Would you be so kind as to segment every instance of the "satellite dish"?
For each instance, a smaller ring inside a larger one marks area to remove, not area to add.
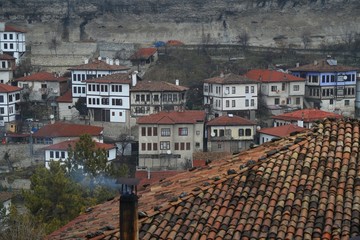
[[[226,95],[229,94],[229,90],[225,90],[225,93]]]
[[[346,80],[347,80],[347,76],[344,76],[343,79]]]
[[[167,150],[167,154],[170,155],[171,154],[171,150]]]
[[[217,135],[213,132],[211,132],[211,137],[215,137]]]
[[[54,119],[54,115],[52,114],[48,117],[50,117],[50,119]]]

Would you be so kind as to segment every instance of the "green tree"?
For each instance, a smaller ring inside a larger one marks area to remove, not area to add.
[[[67,177],[65,167],[60,165],[60,162],[56,161],[51,161],[49,169],[42,167],[38,168],[31,178],[31,190],[23,192],[26,206],[34,217],[37,223],[43,225],[47,233],[51,232],[63,225],[75,217],[90,204],[94,204],[95,203],[94,199],[84,197],[84,192],[80,187],[80,185],[74,182],[69,178]]]

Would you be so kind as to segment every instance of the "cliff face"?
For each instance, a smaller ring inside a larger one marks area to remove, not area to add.
[[[359,20],[360,12],[360,1],[356,0],[177,0],[79,0],[1,0],[0,5],[0,15],[2,20],[25,27],[28,31],[28,36],[29,43],[45,43],[54,38],[60,41],[85,41],[92,40],[96,41],[150,43],[161,40],[177,39],[186,43],[200,43],[205,41],[211,43],[234,43],[240,33],[246,31],[250,36],[250,44],[255,45],[275,46],[281,44],[287,44],[302,45],[301,36],[305,33],[309,34],[314,45],[325,42],[341,41],[348,32],[360,32]]]

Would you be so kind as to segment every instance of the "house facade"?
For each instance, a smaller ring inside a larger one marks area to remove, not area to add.
[[[231,114],[242,116],[251,119],[255,119],[255,113],[258,107],[258,87],[257,82],[246,77],[230,73],[228,74],[222,74],[219,76],[204,80],[203,88],[204,102],[205,107],[210,116],[215,117]]]
[[[73,104],[72,99],[72,94],[71,89],[68,89],[63,95],[56,98],[56,100],[58,108],[58,114],[57,119],[64,121],[71,121],[75,119],[78,119],[79,115],[79,111],[77,110]]]
[[[65,141],[55,144],[53,144],[49,146],[44,148],[45,160],[45,167],[49,169],[51,167],[49,166],[51,161],[57,161],[64,162],[69,156],[69,151],[70,145],[73,150],[75,148],[76,142],[79,140],[67,140],[69,141]],[[104,149],[107,153],[107,160],[110,161],[116,159],[116,146],[111,144],[107,144],[96,142],[95,143],[95,148],[98,149]]]
[[[271,117],[274,121],[274,127],[276,127],[291,124],[306,128],[310,128],[313,126],[314,122],[322,120],[326,118],[334,118],[336,119],[343,118],[343,116],[335,113],[323,111],[318,109],[301,109],[303,110],[299,110],[282,114],[275,116]]]
[[[186,99],[186,95],[188,88],[183,86],[179,86],[179,80],[176,80],[175,84],[170,83],[166,82],[154,81],[138,81],[135,86],[131,90],[131,115],[134,117],[144,116],[162,111],[179,111],[185,109]]]
[[[9,25],[4,22],[0,22],[0,50],[4,53],[6,53],[16,58],[16,62],[19,62],[20,57],[24,54],[26,50],[25,39],[25,31],[17,27]]]
[[[153,48],[149,47],[151,48],[141,48],[137,50],[134,54],[130,56],[130,60],[134,66],[138,66],[138,70],[139,72],[141,67],[142,68],[150,65],[156,62],[158,58],[158,52],[157,48]]]
[[[20,115],[18,103],[20,103],[20,93],[21,89],[17,87],[4,84],[0,83],[0,126],[5,126],[5,124],[14,121],[18,119],[16,118]]]
[[[204,127],[206,115],[204,111],[189,110],[187,111],[183,111],[161,112],[138,118],[137,123],[139,126],[139,167],[144,167],[155,170],[178,169],[182,169],[192,167],[192,156],[194,151],[202,151],[204,148]]]
[[[257,132],[259,135],[259,144],[263,144],[263,143],[271,141],[271,140],[280,138],[288,136],[291,134],[296,134],[294,133],[302,132],[306,130],[306,128],[300,127],[296,125],[292,124],[288,124],[286,125],[282,125],[277,127],[265,128],[258,130]]]
[[[86,104],[89,111],[90,120],[94,121],[111,122],[116,122],[123,123],[129,121],[130,103],[130,87],[132,83],[131,75],[124,73],[118,73],[106,75],[102,77],[95,78],[83,81],[86,85]]]
[[[306,84],[305,97],[310,107],[317,108],[325,111],[337,113],[348,116],[354,116],[355,108],[356,83],[357,71],[355,67],[345,66],[339,65],[336,59],[329,58],[318,61],[314,61],[313,63],[289,69],[293,75],[304,78],[306,78]]]
[[[206,124],[207,128],[208,146],[208,151],[215,152],[227,152],[234,153],[242,151],[247,149],[254,143],[254,139],[256,132],[256,123],[247,119],[229,114],[229,115],[220,116],[211,120]]]
[[[283,109],[283,111],[287,111],[290,109],[302,109],[303,105],[305,90],[305,79],[303,78],[297,77],[287,73],[281,72],[275,70],[261,69],[253,69],[245,74],[248,78],[259,81],[259,92],[262,99],[269,109],[270,110],[276,110]]]
[[[0,83],[5,83],[5,84],[13,80],[13,75],[15,68],[15,58],[10,55],[0,52]]]
[[[131,69],[128,67],[126,67],[119,64],[119,60],[106,59],[106,62],[99,59],[94,60],[85,60],[84,64],[69,68],[71,72],[72,94],[74,104],[80,97],[86,97],[86,84],[85,80],[90,80],[90,79],[102,77],[110,74],[119,73],[126,73]]]

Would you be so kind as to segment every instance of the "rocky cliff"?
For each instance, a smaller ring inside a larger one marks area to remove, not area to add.
[[[149,44],[155,41],[175,39],[188,43],[200,43],[205,41],[211,43],[232,43],[236,41],[238,35],[246,30],[250,36],[250,44],[254,45],[275,46],[279,43],[279,39],[285,44],[301,45],[304,32],[311,37],[313,45],[321,43],[341,41],[348,32],[360,32],[359,20],[360,16],[360,1],[356,0],[176,0],[33,0],[1,0],[0,5],[1,19],[25,27],[28,31],[28,43],[43,43],[55,38],[60,41],[66,41],[70,42],[84,41],[131,42]]]

